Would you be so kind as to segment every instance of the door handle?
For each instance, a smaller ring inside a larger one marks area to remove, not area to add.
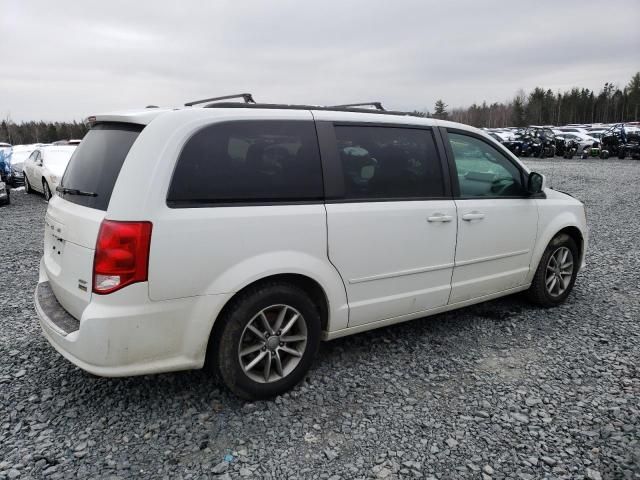
[[[486,215],[484,213],[476,212],[470,212],[472,213],[463,214],[462,219],[466,221],[479,220],[483,219]]]
[[[450,222],[452,221],[453,217],[449,215],[445,215],[440,213],[437,213],[432,216],[428,217],[427,220],[429,222],[439,222],[443,223]]]

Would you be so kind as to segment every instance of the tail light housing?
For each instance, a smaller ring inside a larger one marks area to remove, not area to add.
[[[148,281],[148,266],[152,226],[152,222],[131,222],[103,220],[100,227],[95,252],[93,270],[93,292],[97,294],[108,294],[134,283]]]

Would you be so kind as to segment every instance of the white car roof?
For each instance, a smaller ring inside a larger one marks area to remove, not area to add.
[[[13,151],[15,152],[24,151],[32,151],[39,147],[38,146],[33,144],[22,144],[18,145],[14,145],[13,147]]]
[[[198,110],[202,112],[198,116],[210,116],[214,118],[220,116],[233,116],[234,112],[244,116],[250,112],[251,116],[262,117],[279,117],[277,112],[298,110],[305,111],[311,111],[316,120],[340,121],[352,121],[378,123],[389,123],[432,126],[437,125],[466,130],[487,135],[483,130],[459,123],[409,115],[386,113],[377,113],[373,109],[371,113],[360,111],[353,111],[331,110],[318,106],[308,106],[308,108],[288,108],[284,106],[280,108],[241,107],[228,107],[205,108],[195,107],[161,108],[150,108],[110,112],[93,115],[87,118],[88,123],[101,122],[121,122],[147,125],[156,118],[175,112],[183,116],[182,112],[189,110],[193,111]]]
[[[52,145],[50,146],[37,147],[44,153],[57,151],[58,152],[73,152],[77,147],[77,145]]]

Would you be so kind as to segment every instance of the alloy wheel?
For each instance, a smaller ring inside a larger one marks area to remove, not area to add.
[[[570,249],[566,247],[559,247],[553,252],[549,258],[546,269],[545,283],[547,291],[552,297],[557,297],[563,294],[568,288],[570,284],[574,270],[573,255]]]
[[[248,322],[241,336],[238,348],[238,356],[242,369],[249,378],[259,383],[271,383],[284,378],[292,372],[300,362],[305,351],[308,339],[306,322],[299,311],[288,305],[271,305],[261,310]]]

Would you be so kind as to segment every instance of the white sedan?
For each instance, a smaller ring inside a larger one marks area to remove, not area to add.
[[[45,146],[36,148],[27,159],[24,164],[25,189],[27,193],[31,193],[35,191],[42,193],[48,201],[59,184],[71,157],[77,146],[64,146]]]

